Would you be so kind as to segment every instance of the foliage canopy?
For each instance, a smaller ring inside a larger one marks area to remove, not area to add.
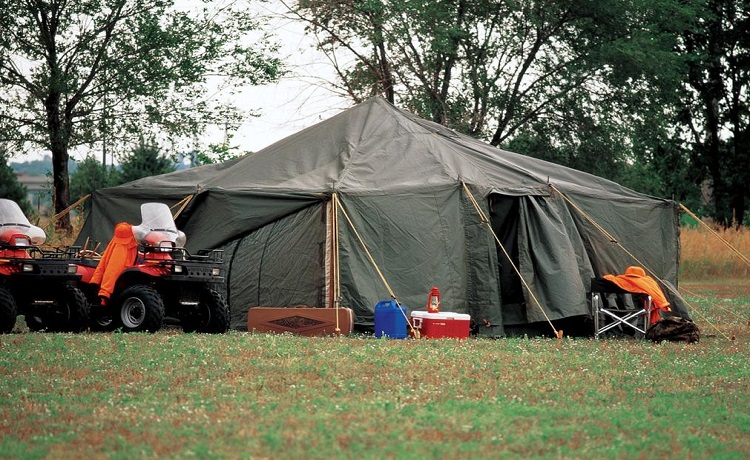
[[[0,141],[22,151],[40,147],[52,153],[55,211],[67,208],[69,197],[67,162],[70,149],[79,146],[100,146],[105,152],[110,149],[122,150],[140,136],[161,136],[173,141],[199,134],[211,120],[235,121],[246,115],[241,109],[215,100],[208,86],[230,89],[272,81],[281,74],[281,62],[274,56],[276,48],[261,31],[251,10],[235,2],[205,2],[202,7],[184,9],[171,0],[85,0],[73,2],[62,0],[40,1],[0,0]],[[64,218],[59,226],[69,229],[69,222]]]

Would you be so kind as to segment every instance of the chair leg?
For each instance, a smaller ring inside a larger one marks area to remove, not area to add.
[[[599,329],[600,300],[599,294],[592,294],[592,312],[594,324],[595,339],[598,339],[600,334]]]

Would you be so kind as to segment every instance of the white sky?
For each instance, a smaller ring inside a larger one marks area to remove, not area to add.
[[[281,79],[278,83],[248,88],[242,93],[243,106],[260,111],[262,116],[246,120],[234,134],[231,145],[238,145],[244,150],[256,151],[277,141],[338,113],[351,105],[351,101],[344,100],[325,87],[325,80],[334,78],[331,65],[325,56],[313,48],[313,39],[303,34],[304,27],[302,24],[280,18],[271,20],[267,28],[274,33],[281,45],[280,56],[288,67],[289,75]],[[214,126],[208,137],[214,142],[222,142],[224,137],[224,126]],[[270,7],[276,9],[281,7],[278,2],[271,2]]]

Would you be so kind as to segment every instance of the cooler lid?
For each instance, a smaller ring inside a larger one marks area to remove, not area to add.
[[[451,315],[455,320],[459,320],[470,321],[471,318],[469,314],[456,313],[450,312],[452,313],[445,313]]]
[[[411,317],[415,318],[417,317],[427,319],[440,319],[445,320],[449,319],[456,320],[470,321],[470,315],[466,314],[451,312],[445,312],[433,313],[426,311],[411,311]]]
[[[437,319],[444,320],[450,319],[450,314],[442,312],[438,313],[433,313],[426,311],[411,311],[411,318],[433,319]]]

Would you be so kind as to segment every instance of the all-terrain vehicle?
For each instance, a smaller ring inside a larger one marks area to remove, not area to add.
[[[125,332],[158,331],[166,320],[176,320],[186,332],[224,333],[229,329],[229,307],[218,289],[222,282],[222,250],[205,250],[192,255],[184,248],[185,234],[177,229],[168,207],[162,203],[146,203],[141,205],[142,224],[135,226],[122,222],[116,226],[114,236],[100,259],[81,259],[77,270],[82,276],[80,286],[91,303],[91,330],[109,330],[120,328]]]
[[[75,285],[80,278],[75,264],[70,261],[73,256],[70,249],[43,249],[39,246],[46,241],[46,234],[41,228],[31,224],[16,202],[0,198],[0,333],[10,333],[15,325],[18,315],[24,315],[27,326],[33,331],[44,330],[70,332],[80,332],[88,326],[89,316],[89,306],[83,293]]]

